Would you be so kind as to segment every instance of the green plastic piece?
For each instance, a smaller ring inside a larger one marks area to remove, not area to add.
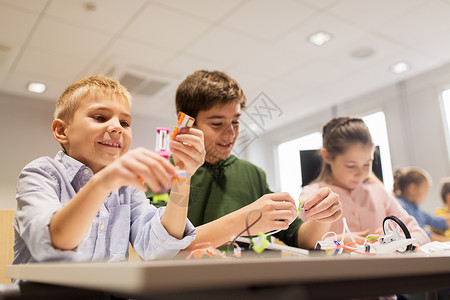
[[[261,232],[259,232],[258,235],[258,237],[252,238],[253,247],[252,247],[255,252],[259,254],[267,248],[267,246],[270,242],[268,241],[266,236]]]
[[[153,195],[153,202],[155,203],[162,202],[167,204],[169,199],[169,193],[165,193],[163,194],[157,194]]]
[[[304,207],[304,203],[303,202],[299,202],[298,211],[300,212],[304,212],[305,211]]]

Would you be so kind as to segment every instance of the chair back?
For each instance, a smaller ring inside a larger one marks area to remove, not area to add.
[[[318,148],[313,150],[300,150],[300,165],[302,180],[301,186],[303,187],[307,185],[317,178],[320,173],[322,165],[322,157]],[[372,165],[372,171],[381,182],[383,182],[383,175],[381,163],[380,153],[379,146],[377,145],[374,152],[374,159]]]
[[[129,244],[129,261],[142,261],[142,259],[135,251],[131,244]]]
[[[13,253],[14,235],[14,230],[12,225],[14,216],[14,210],[0,210],[0,284],[5,283],[11,283],[10,279],[5,277],[5,270],[6,266],[11,264],[13,259],[14,251]]]

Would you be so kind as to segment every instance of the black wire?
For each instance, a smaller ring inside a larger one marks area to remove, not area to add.
[[[228,253],[230,250],[230,246],[234,244],[236,242],[237,238],[241,236],[244,232],[247,232],[247,234],[250,238],[251,235],[249,230],[252,227],[262,218],[262,211],[258,209],[257,209],[249,212],[246,217],[246,223],[245,221],[246,227],[243,231],[242,231],[228,244],[227,251]],[[259,214],[258,218],[249,225],[249,219],[250,215],[254,212],[259,212]]]
[[[254,210],[249,212],[246,217],[246,226],[247,236],[251,236],[249,229],[257,223],[262,217],[262,211],[258,209],[259,210]],[[249,220],[249,217],[252,212],[259,212],[259,215],[257,219],[250,225],[248,224]]]

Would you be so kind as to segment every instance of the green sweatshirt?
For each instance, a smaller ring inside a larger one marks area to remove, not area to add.
[[[255,201],[265,194],[272,193],[270,190],[266,181],[266,176],[263,170],[247,161],[239,159],[233,155],[214,165],[205,162],[196,172],[191,179],[191,186],[188,213],[188,217],[195,227],[207,223],[239,209]],[[274,235],[289,246],[297,246],[298,229],[303,222],[297,218],[288,229]]]

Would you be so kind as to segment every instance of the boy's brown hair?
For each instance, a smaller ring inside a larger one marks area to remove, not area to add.
[[[223,105],[230,103],[237,100],[240,103],[241,109],[245,109],[246,99],[243,91],[237,81],[221,71],[213,71],[199,70],[188,76],[178,87],[176,93],[176,106],[177,112],[183,112],[195,118],[196,118],[199,112],[211,109],[213,107],[218,104]]]
[[[442,201],[445,203],[443,204],[447,204],[446,202],[446,198],[447,196],[450,192],[450,177],[446,177],[441,180],[440,186],[440,190]]]
[[[81,102],[83,100],[89,97],[106,96],[116,99],[125,100],[131,107],[131,96],[126,88],[116,80],[104,75],[94,75],[80,79],[68,86],[59,98],[56,104],[54,115],[54,119],[60,119],[68,123],[72,121],[73,117]]]

